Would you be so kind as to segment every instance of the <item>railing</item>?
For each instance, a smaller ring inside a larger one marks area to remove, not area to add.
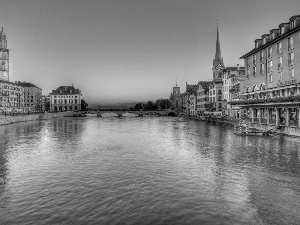
[[[276,120],[274,119],[269,119],[269,124],[274,124],[275,125],[276,124]]]
[[[234,105],[242,105],[253,104],[270,103],[290,102],[299,102],[300,100],[300,95],[292,95],[290,96],[284,96],[269,98],[257,99],[253,99],[237,101],[233,101],[229,102],[229,104]]]
[[[289,123],[290,126],[296,126],[297,128],[298,124],[298,121],[296,120],[290,120]]]
[[[258,123],[259,122],[259,118],[254,118],[253,121],[254,123]]]

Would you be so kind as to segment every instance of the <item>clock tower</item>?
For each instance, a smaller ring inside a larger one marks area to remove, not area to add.
[[[7,48],[7,42],[6,35],[3,30],[3,26],[2,29],[0,32],[0,80],[9,81],[9,51]]]

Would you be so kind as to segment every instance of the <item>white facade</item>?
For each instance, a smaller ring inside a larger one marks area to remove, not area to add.
[[[9,112],[17,112],[24,111],[24,88],[15,83],[10,82],[6,81],[0,81],[0,108],[3,112],[5,110]]]

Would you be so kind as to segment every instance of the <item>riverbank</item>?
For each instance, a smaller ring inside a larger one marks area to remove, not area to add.
[[[199,121],[203,121],[209,123],[221,124],[231,126],[240,126],[240,122],[239,119],[229,118],[208,117],[200,116],[193,116],[189,115],[191,116],[181,116],[188,119],[190,119]],[[277,134],[300,137],[300,128],[295,126],[281,126],[276,133]],[[267,130],[272,127],[275,127],[275,125],[269,124],[262,124],[248,121],[248,128],[251,129],[255,129],[258,131],[263,131]],[[246,121],[242,120],[242,129],[245,130],[246,128]]]
[[[45,120],[53,118],[63,117],[68,116],[73,116],[74,112],[72,111],[68,111],[66,112],[48,113],[46,111],[46,113],[27,115],[8,116],[6,116],[6,117],[2,115],[0,117],[0,125],[6,125],[14,123],[24,122],[38,120]]]

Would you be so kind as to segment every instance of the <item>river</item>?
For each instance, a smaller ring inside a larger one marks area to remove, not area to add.
[[[0,224],[159,224],[278,224],[282,225],[300,224],[300,139],[286,136],[238,136],[233,133],[232,127],[217,125],[175,117],[152,117],[112,117],[60,118],[48,120],[19,123],[0,127]]]

